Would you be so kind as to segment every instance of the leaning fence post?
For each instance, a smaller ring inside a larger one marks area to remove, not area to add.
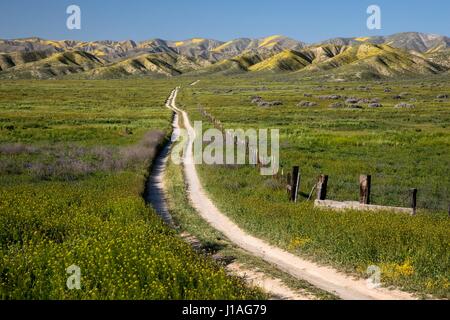
[[[292,170],[292,179],[291,188],[290,201],[295,202],[297,202],[299,185],[300,183],[300,173],[299,166],[294,166]]]
[[[327,191],[328,175],[320,175],[318,180],[317,187],[317,200],[326,200]]]
[[[418,190],[415,188],[410,190],[411,195],[411,199],[412,215],[415,215],[417,211],[417,194]]]
[[[371,175],[360,175],[360,203],[363,204],[370,204],[371,181]]]

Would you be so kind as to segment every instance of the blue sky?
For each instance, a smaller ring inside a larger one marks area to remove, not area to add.
[[[138,41],[154,38],[173,40],[201,37],[225,40],[241,37],[262,37],[275,34],[281,34],[307,42],[313,42],[339,36],[352,36],[383,35],[406,31],[416,31],[441,34],[450,36],[450,25],[449,20],[450,0],[429,0],[425,1],[413,0],[344,0],[334,1],[316,0],[312,1],[296,0],[183,0],[162,1],[148,0],[27,0],[0,1],[0,38],[7,39],[34,36],[51,39],[100,40],[106,39],[115,40],[133,39]],[[371,31],[366,28],[366,8],[372,4],[380,5],[382,12],[382,30]],[[66,7],[71,4],[80,5],[82,12],[82,29],[71,31],[66,28]]]

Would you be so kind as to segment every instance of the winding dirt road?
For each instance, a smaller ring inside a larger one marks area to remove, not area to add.
[[[411,294],[396,290],[391,290],[383,288],[370,289],[364,279],[355,279],[330,267],[322,266],[299,257],[277,247],[272,246],[263,240],[250,235],[232,221],[215,206],[204,190],[201,184],[193,159],[193,142],[195,138],[195,133],[186,112],[176,107],[176,99],[179,88],[175,88],[168,101],[167,106],[181,117],[188,134],[188,139],[183,160],[185,177],[188,187],[188,192],[193,206],[204,219],[213,227],[222,233],[233,243],[255,256],[259,257],[275,266],[279,269],[299,279],[305,280],[315,286],[326,291],[334,294],[343,299],[350,300],[368,300],[377,299],[384,300],[415,299]],[[175,131],[179,132],[178,122],[174,122]]]

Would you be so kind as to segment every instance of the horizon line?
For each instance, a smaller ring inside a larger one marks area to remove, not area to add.
[[[364,37],[370,38],[381,37],[388,37],[393,35],[409,33],[414,33],[430,35],[440,36],[449,38],[449,36],[442,34],[436,33],[432,33],[416,31],[403,31],[385,35],[355,36],[339,36],[328,38],[324,40],[320,40],[315,42],[306,42],[293,37],[286,36],[281,34],[274,34],[263,37],[251,38],[253,37],[241,37],[233,38],[229,40],[219,40],[215,38],[209,37],[201,37],[195,36],[190,38],[174,40],[165,39],[157,37],[150,38],[142,40],[135,40],[130,38],[121,40],[106,39],[96,40],[92,40],[70,39],[66,38],[62,39],[52,38],[48,38],[37,36],[29,36],[17,38],[0,38],[0,40],[8,41],[21,40],[33,39],[34,38],[42,40],[67,41],[90,42],[97,42],[106,41],[121,42],[132,41],[136,43],[141,43],[146,41],[157,40],[161,40],[171,42],[187,41],[195,39],[211,40],[225,43],[236,40],[243,39],[257,40],[266,39],[270,37],[284,37],[307,44],[313,44],[329,40],[341,38],[344,39],[352,39]]]

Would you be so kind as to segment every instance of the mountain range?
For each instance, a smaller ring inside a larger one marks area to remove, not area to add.
[[[265,72],[276,73],[287,72],[305,76],[323,75],[338,79],[369,77],[373,78],[403,76],[414,76],[444,73],[450,71],[450,37],[413,32],[385,36],[345,38],[336,38],[313,44],[309,44],[279,35],[259,39],[241,38],[225,42],[209,39],[197,38],[181,41],[171,41],[156,39],[139,42],[131,41],[96,41],[88,42],[68,40],[63,41],[45,40],[37,37],[11,40],[0,40],[0,78],[18,79],[27,78],[46,79],[64,77],[76,77],[100,79],[140,76],[168,77],[186,74],[204,75],[217,74],[231,74]]]

